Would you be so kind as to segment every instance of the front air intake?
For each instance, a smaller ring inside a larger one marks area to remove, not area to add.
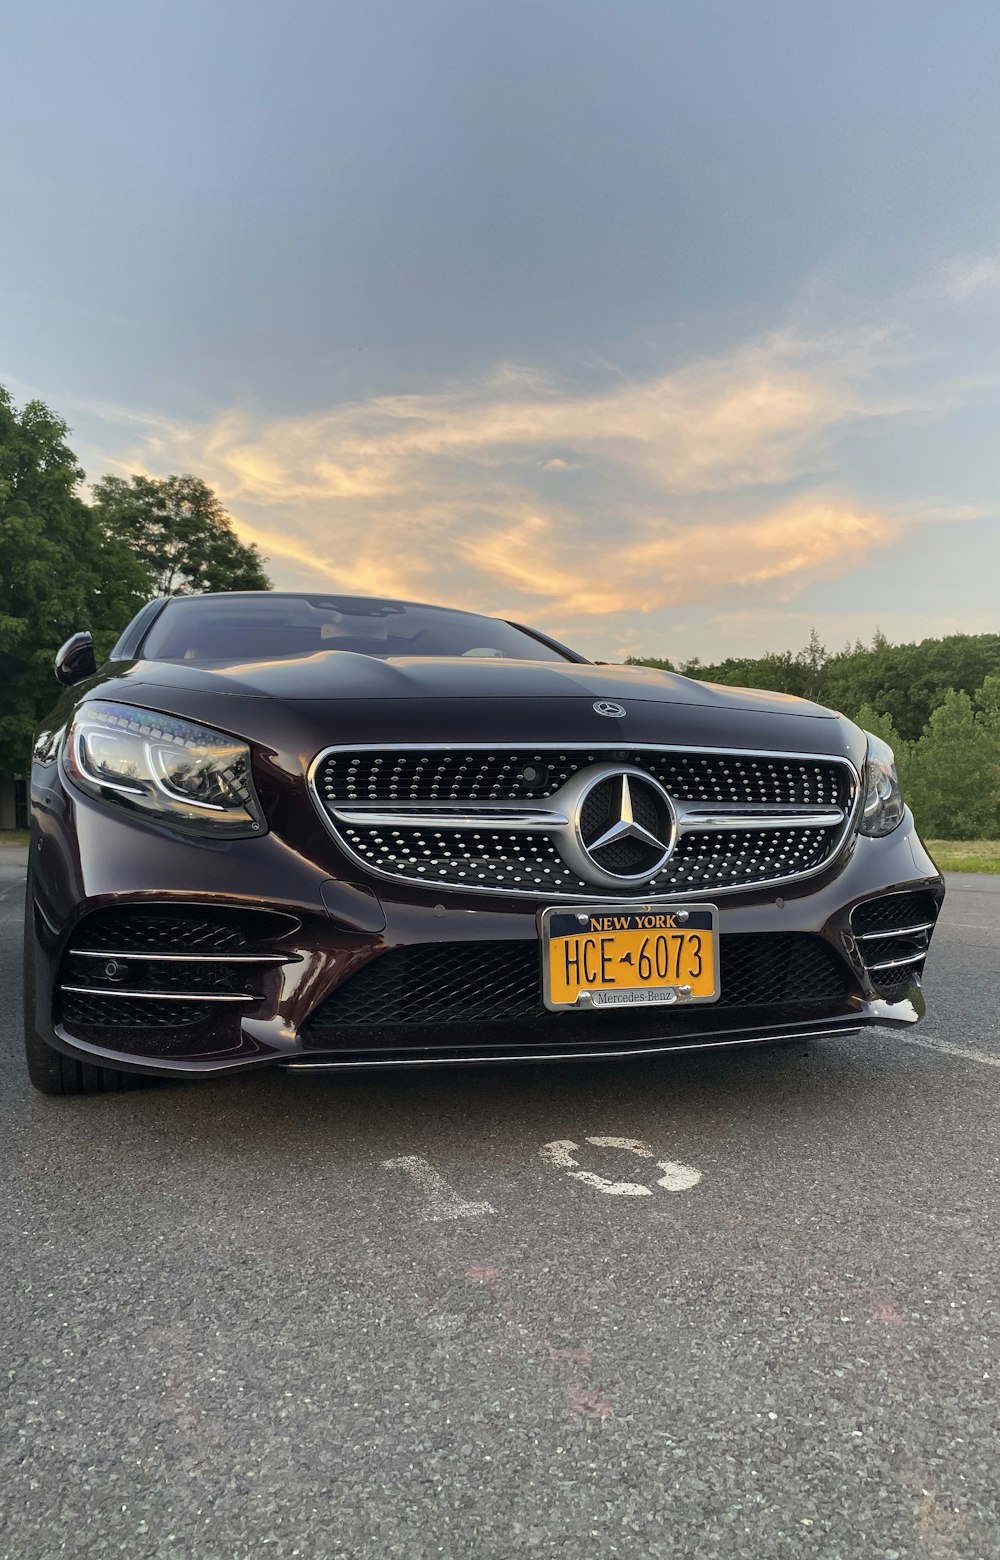
[[[851,927],[864,965],[879,994],[886,1000],[898,998],[922,974],[939,909],[938,900],[929,892],[920,890],[884,895],[857,905],[851,914]]]
[[[275,948],[274,943],[297,927],[295,918],[270,912],[204,911],[196,907],[145,906],[95,912],[76,926],[61,960],[57,998],[57,1021],[74,1036],[114,1048],[116,1034],[128,1031],[127,1043],[118,1042],[130,1052],[165,1055],[176,1049],[188,1052],[197,1043],[205,1053],[228,1049],[238,1042],[240,1014],[255,1011],[263,999],[269,971],[298,956]]]

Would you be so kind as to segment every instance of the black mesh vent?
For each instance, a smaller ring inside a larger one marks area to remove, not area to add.
[[[865,964],[870,967],[891,963],[909,955],[926,954],[928,945],[927,934],[923,933],[914,934],[907,937],[885,938],[876,938],[859,944]]]
[[[247,938],[242,928],[235,924],[207,917],[169,913],[123,911],[100,911],[90,916],[76,934],[78,945],[97,950],[105,949],[126,952],[143,952],[159,950],[163,952],[237,952],[246,949]]]
[[[205,1023],[212,1015],[211,1005],[194,1002],[171,1002],[167,1000],[124,999],[65,992],[61,1001],[62,1021],[68,1026],[98,1026],[104,1028],[176,1028]]]
[[[326,999],[307,1021],[304,1032],[345,1027],[384,1027],[403,1024],[441,1024],[536,1017],[546,1013],[541,998],[539,945],[535,941],[433,944],[396,949],[371,961]],[[721,940],[721,1007],[822,1004],[843,996],[849,989],[849,971],[831,947],[821,939],[807,934],[763,935],[724,935]]]
[[[935,922],[938,911],[937,901],[930,893],[917,891],[882,896],[862,903],[853,910],[851,919],[854,932],[859,935],[897,929],[928,922]]]
[[[902,996],[913,983],[914,977],[920,973],[921,965],[911,965],[884,970],[877,973],[876,982],[879,995],[886,1000],[893,1000]]]

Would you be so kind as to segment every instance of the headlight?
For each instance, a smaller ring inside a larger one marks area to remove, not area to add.
[[[252,782],[249,748],[232,737],[176,717],[109,702],[94,701],[80,705],[67,733],[64,761],[70,779],[87,794],[180,829],[217,838],[251,837],[265,831],[264,816]]]
[[[883,740],[871,733],[866,733],[868,744],[866,768],[866,790],[860,830],[865,835],[879,837],[889,834],[902,821],[904,806],[893,751]]]

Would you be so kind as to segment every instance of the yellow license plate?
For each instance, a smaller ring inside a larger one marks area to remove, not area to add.
[[[717,1001],[720,993],[718,967],[718,910],[713,906],[678,907],[667,910],[639,907],[585,905],[545,909],[539,916],[544,1002],[550,1010],[701,1003]]]

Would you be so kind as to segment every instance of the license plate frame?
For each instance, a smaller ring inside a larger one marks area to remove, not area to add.
[[[630,902],[592,901],[544,908],[537,915],[544,1007],[553,1012],[586,1011],[688,1006],[716,1002],[720,996],[719,910],[716,905],[693,903],[668,906]],[[630,986],[604,980],[610,963],[619,974],[626,952],[636,961],[641,937],[666,939],[666,946],[659,940],[645,951],[652,968],[650,977]],[[572,959],[567,943],[575,937],[581,977],[600,972],[599,980],[580,979],[575,997],[568,997],[574,986],[570,978]],[[704,967],[705,936],[711,956],[711,981],[703,969],[697,977],[687,978],[699,953]],[[560,947],[566,962],[566,978],[552,968],[556,949]],[[700,948],[688,950],[687,937],[701,936]],[[598,944],[585,954],[579,945],[584,939]],[[667,960],[667,977],[661,980],[656,961],[662,967]],[[678,969],[680,978],[672,977],[672,970]]]

